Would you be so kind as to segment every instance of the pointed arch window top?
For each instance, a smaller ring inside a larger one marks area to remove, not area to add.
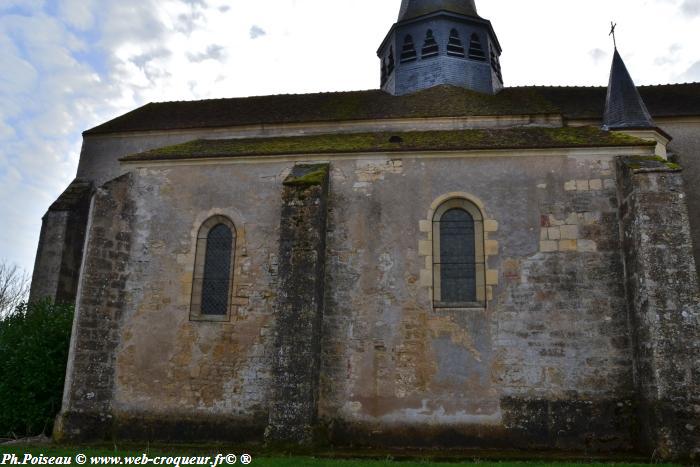
[[[427,58],[439,55],[439,46],[434,36],[433,32],[430,28],[426,33],[426,37],[421,52],[422,58]]]
[[[417,60],[417,54],[413,40],[412,35],[408,35],[404,38],[404,42],[400,58],[401,63],[405,63]]]
[[[477,33],[471,34],[468,56],[471,60],[486,61],[486,54],[485,54],[479,37]]]
[[[460,57],[462,58],[465,57],[464,47],[460,38],[459,33],[456,29],[452,29],[450,33],[449,41],[447,47],[447,53],[449,56]]]

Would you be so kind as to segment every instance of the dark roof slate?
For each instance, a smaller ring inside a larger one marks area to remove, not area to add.
[[[405,96],[392,96],[380,90],[290,95],[281,95],[178,102],[150,103],[87,131],[85,135],[107,134],[121,132],[227,127],[250,125],[349,121],[383,119],[515,115],[561,114],[566,118],[602,119],[606,95],[606,87],[522,87],[506,88],[495,96],[483,94],[453,86],[437,86],[429,89]],[[700,83],[640,87],[640,91],[653,117],[700,115]]]
[[[654,122],[617,49],[615,48],[607,92],[605,110],[603,116],[603,129],[642,128],[655,128]]]
[[[642,146],[654,146],[656,142],[643,140],[620,133],[607,132],[595,127],[573,127],[553,128],[532,127],[498,130],[472,130],[384,133],[336,134],[310,136],[239,139],[199,140],[157,149],[125,157],[121,161],[148,161],[184,159],[311,154],[329,154],[371,152],[456,151],[469,150],[529,149],[554,148]]]
[[[404,21],[408,20],[443,10],[467,16],[478,17],[475,0],[403,0],[401,6],[398,21]]]

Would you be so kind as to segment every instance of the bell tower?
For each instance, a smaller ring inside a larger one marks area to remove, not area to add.
[[[481,18],[478,14],[474,0],[402,0],[397,22],[392,27],[378,50],[381,70],[381,89],[393,95],[404,95],[439,85],[446,84],[458,86],[484,93],[494,94],[504,88],[500,65],[501,48],[490,21]]]

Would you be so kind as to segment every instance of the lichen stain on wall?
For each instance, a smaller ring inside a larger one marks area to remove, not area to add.
[[[491,384],[492,362],[489,320],[484,320],[485,311],[477,311],[471,316],[447,312],[434,314],[413,304],[403,308],[399,334],[394,345],[385,345],[391,339],[376,339],[366,352],[348,361],[348,368],[354,374],[353,397],[345,405],[345,410],[356,419],[378,419],[389,422],[399,419],[418,420],[439,416],[441,420],[463,423],[477,417],[499,414],[498,393]]]

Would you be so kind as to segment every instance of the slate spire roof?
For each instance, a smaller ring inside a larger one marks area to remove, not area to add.
[[[478,17],[475,4],[475,0],[402,0],[401,6],[398,19],[399,22],[412,19],[421,16],[443,10],[467,16]]]
[[[607,92],[603,123],[603,128],[607,130],[639,128],[652,128],[656,127],[649,112],[622,59],[616,47],[615,49]]]

